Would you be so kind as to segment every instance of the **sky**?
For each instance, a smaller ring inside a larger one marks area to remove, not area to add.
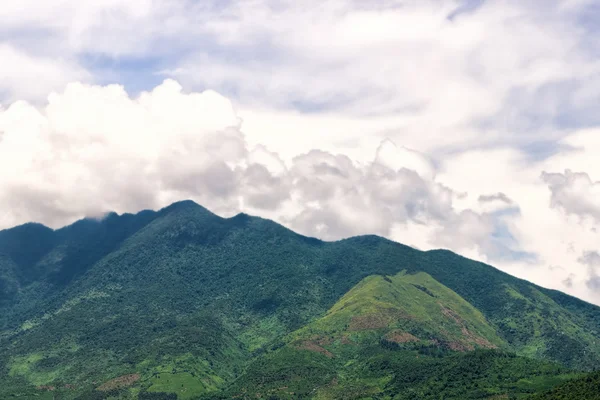
[[[0,12],[0,229],[36,220],[56,229],[81,218],[159,208],[189,198],[225,217],[243,212],[272,219],[300,233],[330,241],[361,234],[377,234],[420,249],[447,248],[465,256],[489,263],[511,274],[600,304],[600,55],[600,4],[594,0],[317,0],[213,0],[199,1],[177,0],[4,0]]]

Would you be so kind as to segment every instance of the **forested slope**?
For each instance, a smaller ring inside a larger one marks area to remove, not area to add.
[[[189,387],[186,396],[217,391],[229,386],[243,376],[249,365],[284,345],[289,335],[317,322],[365,278],[384,284],[399,278],[398,287],[410,287],[402,279],[426,279],[413,285],[443,287],[457,303],[466,304],[483,324],[468,328],[500,350],[578,370],[600,369],[600,309],[570,296],[542,288],[447,251],[422,252],[376,236],[362,236],[331,243],[301,236],[271,221],[242,214],[228,219],[220,218],[193,202],[179,202],[157,212],[145,211],[135,215],[109,215],[101,220],[83,220],[56,232],[35,223],[0,232],[0,360],[4,367],[0,380],[0,394],[33,391],[40,386],[52,386],[69,398],[85,392],[97,393],[96,387],[124,376],[134,376],[126,392],[135,397],[139,391],[173,391],[175,386]],[[440,340],[440,351],[460,352],[482,347],[463,342],[464,349],[452,348]],[[423,330],[433,334],[432,326],[420,321]],[[428,298],[426,291],[414,289]],[[168,384],[162,381],[172,374]]]

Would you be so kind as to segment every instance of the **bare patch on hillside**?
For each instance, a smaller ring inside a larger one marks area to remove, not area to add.
[[[499,347],[490,342],[486,339],[471,332],[465,327],[463,327],[462,330],[463,335],[470,341],[476,344],[481,347],[488,349],[495,349]]]
[[[324,355],[329,358],[333,358],[334,356],[331,352],[327,350],[317,343],[313,341],[303,341],[296,345],[296,349],[297,348],[301,350],[306,350],[315,352],[320,353]]]
[[[355,343],[349,336],[345,335],[344,334],[341,338],[341,344],[348,345],[354,345]]]
[[[387,328],[392,323],[401,319],[411,319],[411,316],[399,310],[388,310],[383,312],[367,314],[366,315],[354,316],[351,320],[348,329],[350,331],[356,331]]]
[[[465,320],[452,310],[439,303],[442,314],[453,321],[461,327],[461,332],[465,340],[448,342],[448,347],[453,350],[458,351],[470,351],[475,350],[473,344],[483,348],[494,349],[498,347],[485,338],[478,335],[472,332],[467,328]]]
[[[464,326],[464,320],[456,313],[452,310],[446,307],[442,304],[438,303],[440,305],[441,309],[443,315],[457,323],[459,325]]]
[[[106,382],[97,388],[97,390],[102,391],[109,391],[114,389],[118,389],[128,387],[132,385],[140,379],[140,374],[131,374],[127,375],[121,376]]]
[[[449,349],[450,349],[454,351],[463,352],[472,351],[474,350],[474,346],[460,342],[456,341],[451,341],[446,343]]]
[[[400,344],[404,343],[417,342],[419,341],[419,339],[410,333],[398,330],[397,330],[390,332],[386,337],[387,340],[396,343]]]

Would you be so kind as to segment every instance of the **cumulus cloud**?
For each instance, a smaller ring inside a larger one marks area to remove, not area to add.
[[[477,200],[479,208],[483,211],[488,212],[495,212],[502,211],[508,209],[518,209],[518,205],[516,205],[505,193],[500,192],[488,195],[480,195]]]
[[[346,155],[317,150],[298,155],[288,163],[264,146],[251,146],[246,142],[242,122],[229,100],[213,91],[185,93],[177,82],[168,80],[150,91],[133,98],[119,85],[96,86],[77,83],[68,85],[63,92],[50,94],[46,107],[38,109],[26,102],[16,102],[0,112],[0,158],[5,166],[0,173],[0,208],[10,211],[1,223],[4,227],[29,221],[40,221],[56,228],[85,216],[98,216],[108,211],[134,212],[144,208],[157,208],[184,198],[190,198],[225,216],[244,211],[272,217],[302,233],[332,240],[360,234],[378,234],[390,237],[402,226],[426,226],[433,229],[425,235],[432,245],[474,250],[494,256],[509,245],[505,238],[492,238],[502,216],[465,209],[457,210],[454,201],[464,196],[436,180],[436,166],[426,155],[384,139],[366,164],[357,162]]]
[[[50,94],[47,106],[41,111],[24,102],[17,102],[0,112],[0,131],[4,132],[0,152],[3,167],[0,176],[0,201],[2,208],[11,210],[12,221],[4,221],[3,225],[34,220],[56,226],[85,215],[97,215],[107,211],[136,211],[142,208],[153,208],[168,201],[192,195],[208,206],[218,210],[221,203],[237,204],[238,181],[243,173],[248,151],[243,136],[239,130],[240,121],[228,100],[214,92],[184,94],[176,81],[165,81],[162,85],[133,99],[118,84],[104,87],[79,84],[70,84],[64,92]]]
[[[496,201],[501,202],[507,204],[513,204],[512,200],[505,194],[501,192],[498,192],[498,193],[490,195],[480,195],[478,199],[479,202],[481,203],[498,202]]]
[[[600,221],[600,182],[593,182],[588,174],[584,172],[573,172],[567,169],[562,173],[552,173],[542,172],[542,179],[548,186],[551,192],[551,206],[562,209],[566,213],[586,217],[594,218],[596,221]]]
[[[578,132],[564,140],[573,150],[532,164],[524,153],[512,149],[480,150],[459,153],[434,162],[430,157],[385,138],[373,151],[369,162],[357,162],[347,155],[320,150],[305,152],[287,162],[266,147],[247,144],[243,123],[229,100],[213,91],[184,93],[177,82],[168,80],[151,90],[133,98],[119,85],[97,86],[75,83],[48,97],[48,104],[41,109],[21,100],[0,111],[0,161],[0,209],[8,210],[0,223],[4,227],[35,220],[57,228],[84,216],[98,216],[108,211],[135,212],[144,208],[157,208],[188,197],[225,216],[243,211],[272,218],[300,232],[325,239],[337,239],[359,234],[379,234],[423,249],[444,247],[496,265],[514,274],[597,301],[596,267],[585,266],[580,254],[593,248],[599,238],[595,226],[594,214],[593,180],[585,173],[573,174],[565,168],[570,164],[578,168],[594,165],[598,142],[594,131]],[[559,169],[567,172],[544,172]]]
[[[569,276],[562,281],[562,283],[567,289],[571,289],[573,286],[573,279],[577,276],[574,274],[570,274]]]
[[[422,179],[431,180],[435,177],[435,169],[431,161],[423,154],[405,147],[398,148],[393,141],[386,139],[381,144],[378,149],[376,154],[375,163],[386,167],[393,170],[398,170],[405,169],[415,171]]]
[[[299,232],[331,240],[354,235],[376,233],[418,248],[435,248],[444,247],[485,260],[499,260],[525,254],[509,232],[507,222],[516,215],[457,208],[456,200],[464,197],[465,193],[459,193],[437,181],[435,167],[426,156],[418,152],[399,146],[387,139],[382,142],[370,163],[356,163],[346,156],[315,150],[294,159],[290,173],[293,184],[290,189],[298,212],[282,216],[280,220]]]
[[[415,152],[396,147],[393,143],[386,141],[377,153],[373,162],[365,166],[357,166],[346,156],[337,156],[321,151],[312,151],[295,159],[291,172],[295,182],[293,193],[299,203],[308,205],[297,218],[292,220],[292,224],[305,232],[310,232],[312,226],[320,225],[319,236],[330,239],[361,233],[375,233],[388,236],[394,221],[422,220],[444,218],[445,214],[452,211],[450,191],[438,185],[431,180],[431,176],[422,176],[414,169],[409,169],[404,165],[383,164],[381,148],[388,147],[386,157],[397,162],[416,160],[420,164],[424,157]],[[426,169],[420,173],[433,173]]]
[[[586,282],[587,286],[591,289],[596,291],[600,290],[600,253],[597,251],[585,251],[578,260],[582,264],[589,266],[589,277]]]
[[[0,227],[36,220],[57,227],[81,217],[159,207],[188,197],[225,216],[241,210],[271,218],[303,233],[330,239],[374,232],[423,249],[445,247],[493,264],[515,275],[600,303],[600,295],[593,285],[596,270],[583,255],[597,251],[599,210],[597,175],[600,146],[600,120],[594,108],[600,98],[597,26],[583,22],[593,16],[594,1],[551,0],[547,3],[531,0],[518,2],[445,0],[360,2],[343,0],[320,2],[219,1],[113,0],[100,2],[64,0],[50,6],[33,0],[6,0],[0,11],[0,148],[0,210]]]
[[[582,254],[592,251],[598,251],[599,235],[595,190],[597,185],[593,172],[598,170],[598,160],[596,155],[600,149],[599,133],[597,129],[583,129],[574,132],[555,144],[562,150],[541,159],[532,159],[526,151],[512,148],[495,148],[467,151],[444,157],[439,164],[438,181],[458,192],[466,192],[467,196],[455,199],[454,205],[456,209],[471,209],[482,215],[489,213],[496,214],[502,223],[492,236],[509,234],[518,245],[514,254],[525,253],[515,258],[489,258],[492,253],[488,250],[481,254],[468,254],[486,260],[506,271],[545,286],[567,291],[596,303],[600,303],[600,293],[589,285],[591,274],[590,267],[581,263]],[[505,239],[504,243],[510,243],[511,239]]]

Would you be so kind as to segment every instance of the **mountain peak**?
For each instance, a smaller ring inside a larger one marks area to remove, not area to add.
[[[192,200],[181,200],[183,201],[178,201],[174,203],[159,210],[160,213],[168,213],[176,211],[188,211],[201,212],[208,215],[214,216],[216,217],[217,215],[211,212],[211,211],[195,202]]]
[[[376,331],[393,336],[399,333],[415,342],[422,341],[430,345],[445,346],[454,350],[464,351],[479,348],[496,348],[503,346],[503,342],[479,311],[453,291],[437,281],[428,274],[423,272],[411,274],[402,271],[392,276],[373,275],[364,279],[349,291],[320,319],[308,325],[299,334],[308,332],[312,335],[319,332],[329,337],[339,335],[356,342],[364,339],[359,332]],[[373,340],[372,336],[367,336],[366,340]]]

